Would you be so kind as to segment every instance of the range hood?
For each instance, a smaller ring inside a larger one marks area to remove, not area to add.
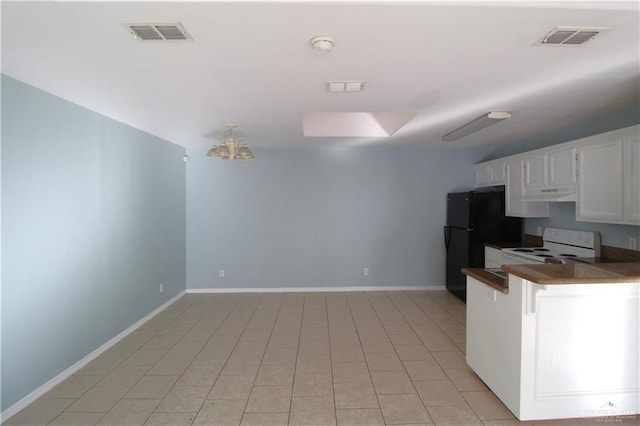
[[[527,189],[525,194],[523,197],[523,201],[528,202],[575,202],[577,198],[576,194],[577,192],[575,184],[569,186],[546,188]]]

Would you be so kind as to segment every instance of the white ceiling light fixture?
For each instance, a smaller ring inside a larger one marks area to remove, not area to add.
[[[316,53],[320,55],[324,55],[332,51],[334,46],[334,42],[332,38],[328,36],[316,36],[310,39],[310,43]]]
[[[490,112],[446,134],[442,137],[442,141],[449,142],[456,141],[485,128],[500,121],[511,117],[511,112],[495,111],[494,112]]]
[[[220,158],[224,160],[232,160],[236,159],[243,160],[249,160],[255,158],[253,154],[245,142],[241,139],[236,139],[233,135],[233,129],[238,126],[232,123],[227,124],[228,128],[224,133],[220,145],[214,144],[207,153],[207,156],[212,157]]]

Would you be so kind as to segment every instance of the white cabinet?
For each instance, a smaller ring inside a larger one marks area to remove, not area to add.
[[[576,185],[576,150],[574,146],[570,146],[557,149],[552,149],[547,153],[548,163],[548,183],[550,187],[554,187],[568,185]]]
[[[489,165],[490,172],[491,176],[491,185],[504,185],[506,182],[506,166],[504,161],[500,160],[501,161],[492,161]]]
[[[506,180],[505,203],[505,212],[506,216],[524,217],[549,217],[549,204],[546,202],[527,202],[523,200],[524,192],[524,159],[517,157],[509,160],[506,164]]]
[[[634,224],[640,224],[640,136],[636,134],[625,138],[623,144],[624,164],[623,168],[624,192],[624,213],[625,223]]]
[[[505,212],[506,216],[511,216],[522,217],[524,205],[522,199],[523,191],[522,170],[523,166],[521,160],[517,158],[506,163],[507,173],[507,177],[505,197]]]
[[[475,183],[476,187],[501,185],[504,185],[506,181],[505,172],[505,164],[504,160],[492,160],[492,161],[481,163],[475,165]]]
[[[549,202],[576,202],[576,221],[640,225],[640,125],[636,125],[549,147],[475,165],[476,186],[505,185],[505,208],[507,216],[522,217],[550,217]]]
[[[485,268],[500,268],[502,261],[502,251],[499,249],[493,247],[485,246]]]
[[[611,415],[640,413],[640,400],[638,390],[640,378],[640,338],[638,318],[640,314],[640,283],[599,283],[560,285],[540,285],[510,274],[508,294],[495,290],[472,278],[467,276],[466,362],[502,402],[521,420],[552,419],[581,417],[607,409],[615,410]]]
[[[524,157],[524,171],[525,179],[524,184],[526,189],[554,188],[576,184],[576,162],[575,147],[563,145],[562,147],[552,147],[537,151]]]
[[[582,221],[617,222],[622,222],[624,214],[623,199],[623,145],[620,137],[614,138],[608,135],[603,138],[596,138],[591,142],[579,145],[577,149],[578,155],[578,193],[576,219]]]
[[[521,322],[520,307],[518,303],[513,303],[517,295],[512,295],[512,290],[505,294],[487,286],[475,279],[467,276],[466,331],[466,362],[514,414],[518,414],[514,408],[519,408],[520,399],[519,378],[521,374]]]
[[[636,225],[640,224],[640,125],[622,129],[587,138],[578,147],[578,194],[576,219],[580,221],[603,222]]]
[[[548,156],[545,152],[539,153],[524,158],[524,185],[526,189],[535,188],[543,188],[548,186]]]
[[[479,163],[474,166],[475,174],[475,187],[490,186],[491,184],[491,173],[490,168],[488,163]]]

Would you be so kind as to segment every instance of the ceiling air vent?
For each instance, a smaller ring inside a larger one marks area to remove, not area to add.
[[[334,81],[332,82],[327,82],[326,87],[328,92],[334,93],[343,92],[358,92],[363,90],[364,81]]]
[[[546,45],[580,45],[590,40],[607,28],[591,28],[569,27],[557,27],[540,39],[539,44]]]
[[[137,39],[141,41],[194,41],[185,30],[180,23],[124,23],[123,26]]]

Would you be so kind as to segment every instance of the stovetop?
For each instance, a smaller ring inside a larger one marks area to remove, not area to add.
[[[501,251],[542,263],[565,263],[570,260],[582,262],[594,263],[600,252],[600,244],[599,233],[587,231],[579,231],[551,228],[547,228],[544,233],[543,242],[543,247],[528,247],[506,248]]]

